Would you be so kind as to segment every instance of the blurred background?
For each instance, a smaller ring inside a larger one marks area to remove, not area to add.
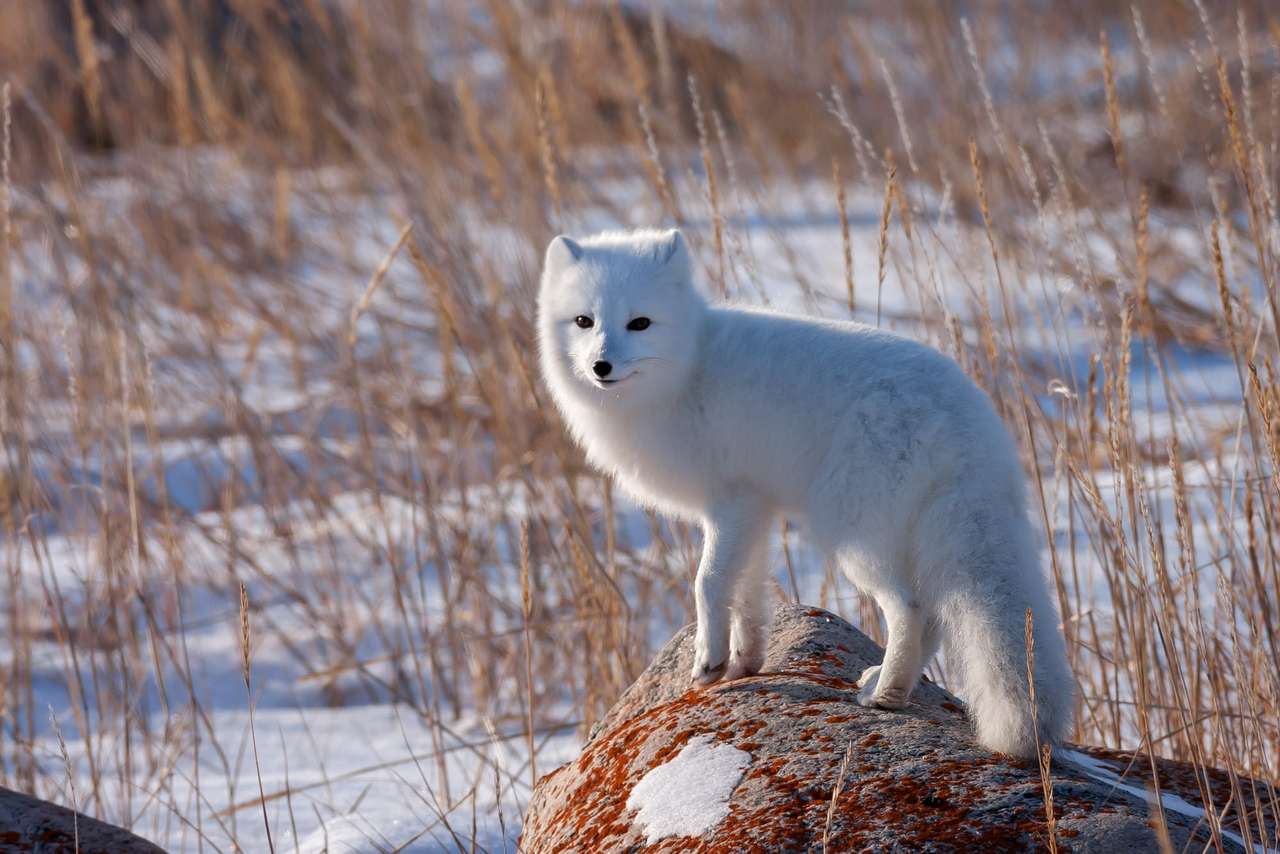
[[[1139,2],[571,2],[567,0],[0,0],[0,681],[0,781],[133,829],[174,851],[512,851],[533,780],[574,755],[584,734],[691,612],[698,535],[617,498],[568,440],[537,374],[533,305],[542,250],[552,235],[623,226],[682,226],[695,250],[700,285],[712,296],[901,329],[950,353],[991,395],[1021,445],[1080,689],[1077,742],[1134,749],[1276,781],[1280,771],[1280,426],[1277,175],[1280,135],[1280,14],[1268,1],[1146,0]],[[774,536],[775,598],[832,608],[879,638],[878,614],[792,529]]]

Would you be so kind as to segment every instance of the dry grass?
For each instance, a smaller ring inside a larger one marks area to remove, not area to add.
[[[702,12],[675,19],[615,5],[485,3],[432,16],[408,0],[244,4],[240,25],[212,36],[222,2],[120,3],[124,17],[79,1],[22,5],[0,24],[0,79],[5,87],[0,304],[0,555],[7,654],[0,662],[0,783],[59,797],[66,771],[42,752],[36,682],[53,680],[68,699],[62,722],[80,738],[81,807],[126,823],[153,799],[167,808],[174,837],[235,839],[237,816],[170,796],[179,761],[233,768],[235,747],[220,742],[192,670],[187,633],[202,620],[253,623],[255,645],[274,643],[333,704],[387,697],[427,724],[434,743],[407,752],[442,772],[432,802],[456,841],[467,837],[453,810],[476,784],[450,778],[444,759],[464,711],[516,729],[536,754],[527,769],[487,768],[523,800],[543,735],[566,721],[588,728],[647,663],[658,627],[685,620],[695,543],[689,530],[649,518],[653,547],[619,528],[612,494],[566,439],[538,381],[531,315],[540,250],[554,233],[593,221],[685,223],[711,288],[757,300],[786,278],[813,309],[845,315],[856,306],[846,201],[872,210],[878,290],[893,276],[915,308],[896,317],[858,303],[859,318],[908,327],[953,355],[989,390],[1023,447],[1081,692],[1077,741],[1142,749],[1274,783],[1280,775],[1280,399],[1276,265],[1280,26],[1260,1],[1218,16],[1177,0],[1151,0],[1121,11],[1099,1],[1040,11],[984,2],[963,22],[943,3],[859,15],[828,4],[721,3],[722,39],[701,37]],[[789,233],[766,224],[747,242],[743,216],[778,208],[791,189],[816,181],[838,208],[836,282],[814,284]],[[1197,405],[1196,374],[1178,367],[1199,356],[1233,365],[1241,390],[1224,427]],[[175,497],[156,449],[180,441],[207,461],[199,501]],[[1207,806],[1258,838],[1250,803],[1277,799],[1273,789]],[[56,571],[55,539],[72,532],[87,546],[76,576]],[[787,272],[760,271],[759,246],[782,258]],[[842,607],[830,568],[818,604]],[[366,501],[359,525],[341,496]],[[189,613],[210,594],[225,608]],[[845,612],[876,633],[864,607]]]

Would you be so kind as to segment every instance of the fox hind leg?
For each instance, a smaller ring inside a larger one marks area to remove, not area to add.
[[[927,618],[917,603],[901,601],[898,597],[885,597],[879,601],[888,629],[888,640],[882,664],[866,668],[860,678],[858,699],[859,705],[889,709],[899,709],[905,706],[921,675],[924,666],[936,651],[938,643],[938,629],[935,622]]]

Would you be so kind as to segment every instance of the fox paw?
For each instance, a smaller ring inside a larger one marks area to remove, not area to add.
[[[872,700],[878,681],[881,665],[875,665],[865,669],[859,678],[859,689],[857,698],[860,705],[874,708],[875,704]]]
[[[768,638],[766,622],[754,622],[739,613],[735,613],[730,632],[730,651],[725,679],[731,680],[756,674],[763,668]]]
[[[764,660],[764,653],[762,649],[732,649],[724,677],[727,681],[753,675],[759,672],[763,666]]]
[[[859,680],[860,687],[856,701],[863,707],[893,710],[904,708],[907,704],[908,693],[891,687],[882,691],[877,691],[881,669],[881,665],[875,665],[864,670]]]
[[[698,636],[695,641],[695,651],[694,660],[691,677],[694,683],[701,685],[710,685],[720,680],[726,673],[729,663],[727,652],[727,642],[720,645],[714,645],[704,636]]]
[[[713,684],[721,680],[725,675],[728,669],[728,661],[722,661],[717,665],[713,665],[696,661],[692,673],[692,679],[696,684],[705,686]]]

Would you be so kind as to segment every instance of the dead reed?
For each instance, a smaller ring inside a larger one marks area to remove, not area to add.
[[[1166,0],[1033,14],[1014,4],[957,21],[943,4],[774,14],[760,4],[725,3],[686,18],[565,4],[486,4],[489,14],[429,13],[413,2],[266,4],[217,37],[196,4],[162,3],[127,27],[77,0],[61,22],[50,4],[27,4],[0,23],[3,132],[0,183],[0,706],[0,783],[59,798],[74,766],[79,807],[178,846],[226,850],[253,832],[237,814],[289,807],[344,781],[421,762],[435,829],[463,851],[481,787],[450,758],[470,756],[506,804],[525,804],[551,734],[597,721],[671,630],[687,620],[698,541],[689,529],[630,509],[591,471],[565,435],[538,380],[532,313],[540,253],[550,235],[610,223],[684,225],[715,290],[907,330],[950,353],[990,392],[1019,437],[1080,689],[1076,740],[1193,762],[1212,824],[1260,841],[1262,806],[1280,807],[1280,423],[1277,174],[1280,44],[1264,2],[1230,10]],[[311,705],[393,704],[431,743],[303,783],[292,743],[288,784],[268,786],[254,731],[229,733],[200,673],[222,633],[239,639],[250,718],[278,686],[249,677],[248,602],[253,601],[253,676],[268,658]],[[787,592],[841,611],[875,635],[881,627],[798,536],[786,536]],[[1229,803],[1214,803],[1202,769],[1223,767],[1237,783]],[[54,689],[68,757],[58,757],[43,710]],[[253,750],[257,797],[236,789]],[[876,306],[853,291],[876,276]],[[715,20],[732,20],[733,39],[716,38]],[[518,763],[498,746],[523,744]]]

